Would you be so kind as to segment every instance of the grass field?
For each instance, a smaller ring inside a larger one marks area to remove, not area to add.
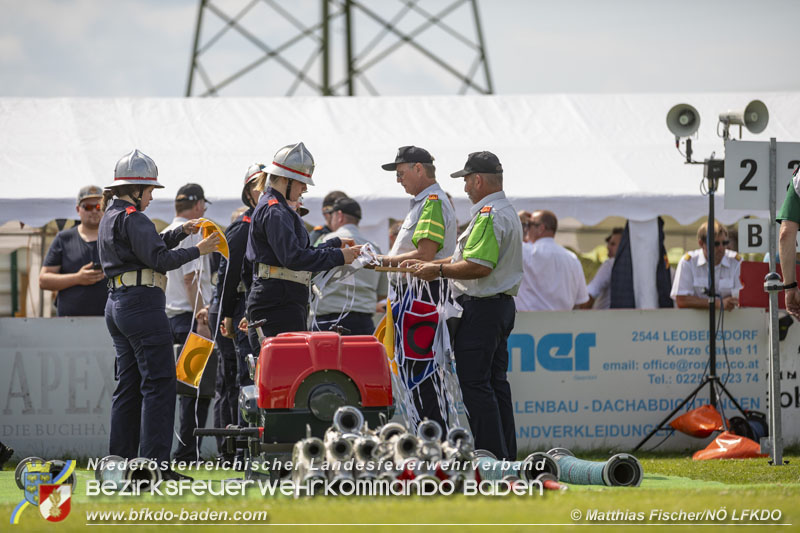
[[[263,528],[274,527],[316,531],[339,530],[378,531],[419,526],[428,529],[453,531],[483,529],[506,531],[591,528],[605,531],[634,530],[645,525],[661,524],[673,531],[694,530],[702,524],[704,528],[759,525],[764,528],[800,531],[800,450],[794,449],[786,452],[787,466],[771,467],[766,459],[732,460],[697,462],[678,454],[643,454],[639,457],[645,472],[644,482],[637,489],[571,485],[565,493],[545,492],[544,496],[486,496],[332,497],[296,498],[280,495],[263,497],[257,488],[240,497],[186,496],[87,496],[86,481],[95,478],[92,472],[79,469],[77,494],[73,495],[71,513],[61,523],[50,523],[42,519],[36,507],[30,506],[22,514],[18,525],[8,525],[12,511],[23,497],[14,480],[13,464],[0,473],[0,502],[4,511],[0,531],[78,531],[90,526],[103,530],[111,529],[112,520],[90,520],[86,514],[92,512],[139,512],[140,517],[121,527],[139,530],[170,530],[179,524],[194,531],[217,531],[237,525]],[[189,472],[197,479],[222,479],[237,477],[238,472]],[[679,512],[725,514],[725,519],[711,520],[669,514]],[[155,513],[141,518],[144,510],[154,513],[162,509],[175,513],[173,520],[157,522]],[[256,521],[232,519],[237,512],[267,512]],[[746,513],[765,510],[778,519],[761,522]],[[209,520],[202,513],[208,511],[229,512],[227,520]],[[583,456],[588,459],[603,460],[601,456]],[[183,510],[185,519],[178,519]]]

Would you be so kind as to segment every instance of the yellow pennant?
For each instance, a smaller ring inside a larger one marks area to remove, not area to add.
[[[202,238],[206,238],[212,234],[215,231],[219,232],[220,236],[220,241],[217,247],[217,251],[223,255],[227,259],[229,259],[229,247],[223,230],[215,223],[208,219],[202,218],[200,219],[201,225]]]
[[[387,310],[385,315],[379,324],[376,330],[375,335],[378,340],[381,341],[385,348],[387,356],[389,360],[392,371],[395,375],[398,375],[398,369],[394,354],[394,340],[395,336],[393,319],[390,299],[387,296]]]
[[[208,360],[212,351],[214,345],[213,341],[205,338],[191,331],[180,353],[176,367],[177,380],[198,388]]]

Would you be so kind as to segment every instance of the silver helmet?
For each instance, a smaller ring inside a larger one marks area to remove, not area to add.
[[[265,172],[265,165],[258,163],[252,163],[248,168],[245,175],[243,187],[241,197],[243,204],[250,205],[248,201],[246,193],[248,185],[259,177],[259,175]],[[258,199],[257,194],[256,196],[256,202]]]
[[[292,145],[287,145],[278,150],[274,157],[272,163],[265,169],[268,174],[280,176],[296,180],[309,185],[314,185],[312,177],[315,165],[313,157],[302,142]]]
[[[114,182],[106,187],[107,189],[124,185],[140,185],[153,186],[157,188],[165,188],[157,180],[158,174],[158,170],[154,161],[148,156],[136,149],[124,155],[116,164],[114,175]]]

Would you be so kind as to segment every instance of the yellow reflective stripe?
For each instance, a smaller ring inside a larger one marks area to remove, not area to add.
[[[443,240],[444,238],[443,234],[435,233],[429,229],[426,231],[422,231],[417,235],[417,239],[420,239],[429,238],[425,235],[430,235],[436,237]]]
[[[425,222],[427,222],[431,224],[433,224],[445,230],[445,226],[437,221],[436,221],[429,218],[427,219],[422,219],[417,223],[421,224]]]

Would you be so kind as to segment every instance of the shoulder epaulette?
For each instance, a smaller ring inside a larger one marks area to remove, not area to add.
[[[314,226],[312,231],[319,231],[323,229],[323,226],[321,225],[316,225],[318,226]]]
[[[275,198],[270,198],[268,201],[268,206],[270,206],[278,204],[280,202]]]
[[[431,194],[428,196],[428,200],[437,200],[439,199],[437,194]]]
[[[247,223],[251,223],[251,217],[244,215],[242,218],[243,222]]]
[[[480,213],[487,213],[491,212],[492,208],[492,206],[491,205],[487,205],[482,208],[481,207]]]
[[[687,252],[685,256],[684,255],[684,260],[689,261],[691,257],[690,255],[691,254]]]
[[[125,210],[127,214],[130,214],[136,212],[137,210],[135,206],[130,206],[125,209]]]
[[[741,255],[738,253],[735,254],[735,259],[738,261],[742,260],[741,259]]]

